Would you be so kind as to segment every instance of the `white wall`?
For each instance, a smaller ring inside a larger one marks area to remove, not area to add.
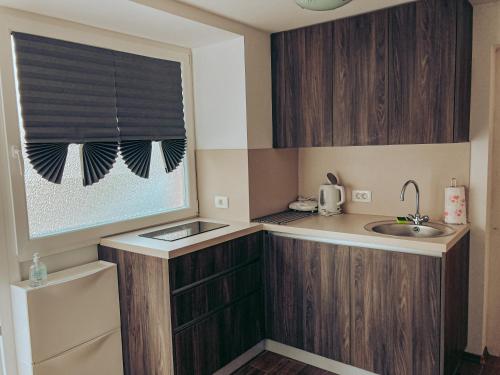
[[[203,23],[243,36],[244,42],[245,75],[247,132],[247,148],[252,149],[272,148],[272,106],[271,73],[270,34],[214,14],[202,10],[174,0],[132,0],[138,3],[199,22]]]
[[[6,371],[4,367],[3,354],[3,340],[1,334],[0,337],[0,375],[4,375],[4,374]]]
[[[196,131],[196,149],[247,149],[247,124],[246,101],[245,66],[244,37],[240,37],[232,40],[199,48],[192,49],[195,111]]]
[[[486,297],[488,288],[487,279],[487,272],[489,245],[489,211],[491,198],[489,184],[491,172],[491,150],[493,119],[493,63],[495,46],[500,43],[500,3],[494,2],[474,6],[473,54],[472,69],[471,129],[471,167],[469,200],[470,204],[471,238],[469,304],[469,337],[467,350],[480,355],[487,344],[487,336],[493,334],[498,335],[499,333],[487,333],[487,302]]]
[[[491,204],[490,227],[488,252],[487,271],[487,285],[488,285],[486,297],[487,300],[486,313],[487,320],[486,325],[486,340],[489,352],[496,356],[500,355],[500,252],[500,225],[497,224],[500,220],[500,112],[500,48],[496,51],[495,74],[495,89],[494,94],[495,98],[494,105],[495,110],[494,117],[493,145],[492,150],[492,162],[493,172],[491,175]]]

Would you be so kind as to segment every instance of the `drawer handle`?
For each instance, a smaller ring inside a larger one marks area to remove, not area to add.
[[[176,289],[171,292],[171,295],[174,296],[184,293],[198,286],[208,282],[222,277],[236,272],[241,269],[256,262],[260,261],[260,255],[259,257],[250,259],[249,261],[233,267],[212,275],[180,288]]]

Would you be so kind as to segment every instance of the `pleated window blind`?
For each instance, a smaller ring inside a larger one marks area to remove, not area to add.
[[[81,144],[82,182],[86,187],[101,180],[113,167],[119,151],[130,170],[141,177],[147,178],[149,174],[152,141],[160,141],[167,173],[176,169],[184,157],[186,145],[181,67],[179,62],[157,59],[17,32],[13,36],[15,48],[18,88],[28,157],[35,170],[44,178],[55,183],[61,183],[69,144]]]

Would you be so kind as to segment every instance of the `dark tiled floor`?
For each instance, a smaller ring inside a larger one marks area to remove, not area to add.
[[[251,361],[232,374],[235,375],[266,375],[271,374],[294,375],[336,375],[336,374],[296,361],[268,351],[264,351]]]
[[[232,375],[268,375],[272,374],[295,375],[336,375],[336,374],[296,361],[268,351],[265,351],[234,373]],[[456,375],[500,375],[500,358],[496,357],[490,357],[484,366],[482,365],[470,362],[464,362]]]
[[[484,365],[468,362],[464,362],[461,367],[457,373],[457,375],[500,375],[500,358],[496,357],[490,357]]]

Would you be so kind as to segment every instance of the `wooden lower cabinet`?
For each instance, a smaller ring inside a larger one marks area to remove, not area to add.
[[[265,251],[266,309],[266,336],[273,340],[383,375],[452,375],[458,365],[467,341],[468,269],[469,236],[465,236],[441,258],[382,250],[349,247],[302,240],[267,234]]]
[[[467,342],[469,235],[464,236],[442,258],[381,250],[344,246],[304,240],[266,233],[255,233],[170,260],[99,246],[99,258],[117,264],[120,301],[124,375],[156,375],[210,375],[266,338],[382,375],[451,375],[456,370]]]
[[[122,328],[122,343],[125,375],[171,375],[173,370],[176,375],[210,375],[264,339],[264,310],[261,254],[262,250],[262,233],[255,233],[169,260],[106,247],[99,245],[99,258],[117,264]]]
[[[349,362],[350,352],[349,279],[349,248],[347,247],[268,235],[266,241],[265,265],[266,291],[266,337],[279,342],[341,362]]]
[[[264,326],[262,322],[262,302],[260,293],[255,293],[250,296],[231,305],[221,310],[201,321],[184,329],[178,333],[174,334],[175,368],[175,374],[198,375],[211,374],[224,366],[262,340],[264,336]]]
[[[351,364],[378,374],[440,374],[440,310],[441,258],[370,249],[351,248],[351,321],[352,341]]]

